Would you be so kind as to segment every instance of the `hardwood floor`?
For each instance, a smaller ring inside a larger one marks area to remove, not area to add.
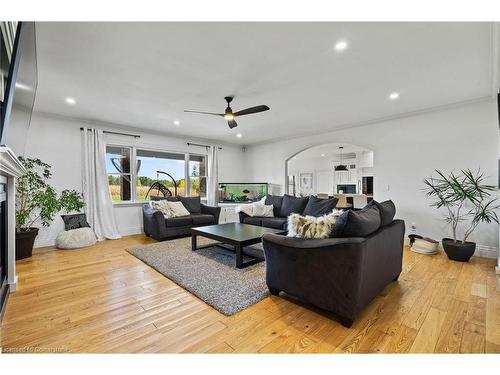
[[[138,235],[112,241],[106,241],[85,249],[64,251],[48,248],[35,250],[33,258],[17,262],[19,278],[18,291],[10,296],[2,326],[1,344],[3,352],[110,352],[133,353],[137,352],[294,353],[500,353],[500,284],[494,272],[494,259],[473,258],[469,264],[449,261],[445,255],[427,256],[404,250],[404,266],[399,281],[391,284],[363,311],[351,329],[344,328],[326,313],[282,297],[270,297],[231,317],[224,316],[125,251],[126,247],[153,242],[144,236]]]

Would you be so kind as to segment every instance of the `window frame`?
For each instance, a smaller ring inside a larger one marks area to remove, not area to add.
[[[204,157],[206,165],[205,167],[206,171],[205,176],[208,180],[208,153],[183,151],[153,147],[132,145],[126,143],[114,142],[105,143],[105,147],[106,155],[108,147],[126,148],[130,149],[131,177],[131,193],[132,199],[128,201],[112,201],[113,205],[120,205],[124,206],[129,205],[140,205],[148,201],[142,201],[137,199],[137,185],[136,187],[137,179],[137,151],[139,150],[164,153],[168,153],[184,155],[184,175],[185,187],[184,196],[189,198],[190,188],[189,162],[191,155]],[[200,195],[201,201],[206,202],[207,198]],[[109,175],[108,170],[105,174]],[[109,191],[109,182],[108,184],[108,193]]]

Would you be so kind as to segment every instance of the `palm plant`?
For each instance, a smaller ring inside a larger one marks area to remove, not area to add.
[[[493,222],[500,223],[496,212],[499,207],[496,198],[491,198],[492,192],[496,191],[496,186],[485,184],[485,178],[483,174],[480,170],[474,172],[469,169],[461,170],[460,174],[451,173],[447,176],[439,170],[435,170],[439,177],[431,177],[424,180],[426,195],[433,200],[431,206],[439,209],[446,208],[445,221],[452,226],[453,240],[457,244],[457,228],[462,223],[468,223],[461,240],[461,244],[465,244],[467,239],[481,222],[491,223]]]

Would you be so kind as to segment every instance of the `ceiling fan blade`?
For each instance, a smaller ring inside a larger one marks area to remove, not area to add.
[[[270,109],[268,106],[264,105],[260,105],[258,106],[252,107],[233,113],[234,116],[238,116],[250,114],[257,113],[269,110]]]
[[[229,126],[231,129],[237,126],[238,126],[235,120],[229,120],[227,121]]]
[[[222,116],[223,118],[224,114],[208,112],[199,111],[185,110],[183,111],[186,112],[191,113],[204,114],[213,115]]]

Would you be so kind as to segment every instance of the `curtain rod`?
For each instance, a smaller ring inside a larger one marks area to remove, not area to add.
[[[212,146],[208,145],[200,144],[188,142],[187,141],[187,145],[190,146],[195,146],[204,147],[208,148]],[[219,146],[218,149],[221,150],[222,150],[222,147]]]
[[[134,137],[135,138],[139,138],[142,136],[138,135],[131,134],[116,132],[103,130],[103,133],[110,134],[126,136]],[[85,129],[82,127],[79,129],[82,131]],[[88,129],[86,130],[90,130],[92,129]]]

